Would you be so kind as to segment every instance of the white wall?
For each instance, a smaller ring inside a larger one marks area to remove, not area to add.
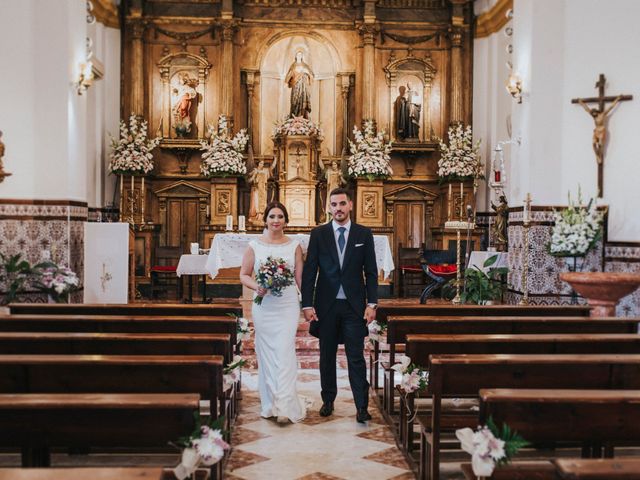
[[[2,14],[0,18],[0,62],[3,66],[2,88],[0,88],[0,128],[4,133],[3,140],[6,146],[5,169],[13,174],[0,187],[0,196],[7,198],[86,200],[86,162],[85,158],[86,120],[86,99],[77,96],[73,83],[85,53],[86,13],[85,1],[79,0],[54,0],[45,2],[34,0],[24,0],[19,2],[2,1]]]
[[[609,119],[609,144],[605,154],[604,196],[603,203],[609,205],[609,241],[640,241],[640,189],[635,185],[640,177],[640,145],[635,140],[640,112],[640,60],[637,48],[640,43],[640,33],[635,20],[640,14],[640,2],[634,0],[514,0],[513,70],[522,78],[524,91],[523,104],[508,99],[505,103],[504,85],[508,74],[501,59],[505,37],[501,31],[475,42],[474,75],[474,135],[484,141],[483,158],[489,158],[486,149],[505,133],[501,129],[505,118],[511,113],[514,137],[522,137],[521,146],[512,146],[512,155],[506,155],[508,168],[508,197],[512,206],[519,205],[527,192],[531,192],[535,205],[565,205],[568,191],[576,192],[580,184],[585,197],[595,196],[597,187],[597,167],[591,145],[593,121],[581,107],[570,103],[572,98],[597,96],[594,85],[600,73],[607,74],[607,95],[632,94],[635,100],[619,105]],[[490,0],[479,0],[475,7],[485,9],[491,4]]]

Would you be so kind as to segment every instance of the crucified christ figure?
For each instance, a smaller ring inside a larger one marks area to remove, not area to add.
[[[591,115],[594,120],[595,126],[593,134],[592,145],[599,165],[603,164],[605,146],[607,135],[607,116],[618,103],[622,99],[622,95],[618,95],[613,101],[609,107],[601,111],[599,108],[590,108],[582,99],[578,99],[578,103]]]

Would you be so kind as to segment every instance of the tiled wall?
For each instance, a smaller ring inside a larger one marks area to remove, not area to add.
[[[31,263],[36,263],[43,260],[42,252],[48,249],[51,253],[51,260],[58,264],[68,265],[79,276],[82,284],[84,245],[84,223],[88,217],[88,211],[86,203],[73,201],[39,200],[16,200],[0,199],[0,252],[6,255],[13,255],[21,252],[23,257]],[[74,300],[82,296],[81,291],[72,296]]]
[[[640,273],[640,242],[608,242],[605,248],[605,263],[604,270],[608,272],[619,272]],[[616,312],[618,316],[640,316],[640,289],[623,298],[619,304]]]

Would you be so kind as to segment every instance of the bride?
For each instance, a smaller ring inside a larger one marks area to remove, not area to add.
[[[288,221],[288,214],[284,205],[278,202],[271,202],[265,209],[263,216],[265,231],[258,239],[250,241],[243,257],[240,273],[241,283],[256,292],[254,296],[259,295],[264,297],[261,305],[253,304],[252,314],[255,330],[255,345],[258,363],[258,387],[261,403],[261,416],[267,418],[276,417],[278,423],[299,422],[306,416],[306,407],[303,399],[298,396],[296,387],[297,363],[295,340],[300,316],[300,305],[298,297],[298,290],[301,284],[303,261],[302,250],[297,240],[289,239],[284,233],[284,228]],[[285,288],[282,295],[278,297],[271,295],[267,289],[261,288],[252,275],[270,256],[284,259],[294,274],[295,284]]]

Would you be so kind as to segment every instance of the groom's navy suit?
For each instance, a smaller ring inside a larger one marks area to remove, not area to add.
[[[369,228],[350,222],[347,231],[340,232],[338,224],[331,222],[312,229],[303,272],[302,285],[302,308],[314,307],[319,320],[310,323],[310,333],[320,339],[320,367],[323,402],[333,402],[337,394],[336,375],[336,351],[339,343],[344,343],[347,357],[350,383],[357,408],[367,408],[369,383],[366,379],[366,367],[363,350],[364,338],[368,333],[364,313],[367,303],[377,304],[377,268],[373,236]],[[341,232],[345,237],[342,256],[340,252]]]

